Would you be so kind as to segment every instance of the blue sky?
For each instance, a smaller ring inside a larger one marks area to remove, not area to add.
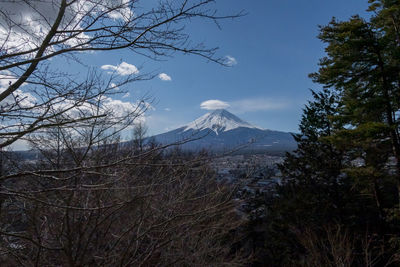
[[[187,29],[194,41],[203,42],[210,47],[219,47],[218,55],[235,58],[232,67],[224,67],[199,57],[177,54],[163,61],[153,61],[126,51],[85,55],[86,63],[95,68],[99,68],[104,65],[117,65],[123,62],[140,67],[140,73],[150,72],[165,73],[170,77],[171,81],[164,81],[158,78],[148,81],[139,82],[129,87],[129,94],[123,101],[135,101],[147,93],[155,98],[154,109],[148,112],[146,122],[150,134],[157,134],[181,126],[208,112],[200,107],[201,103],[208,100],[219,100],[228,104],[230,111],[252,124],[268,129],[297,132],[303,106],[310,98],[309,88],[318,89],[308,78],[308,74],[317,70],[317,62],[324,54],[324,46],[316,37],[318,33],[318,25],[327,24],[334,15],[339,19],[346,19],[355,14],[365,15],[368,4],[366,0],[218,0],[217,7],[221,14],[229,14],[244,10],[248,15],[237,19],[221,22],[222,30],[210,21],[193,20]],[[149,6],[157,1],[149,0],[144,3]]]

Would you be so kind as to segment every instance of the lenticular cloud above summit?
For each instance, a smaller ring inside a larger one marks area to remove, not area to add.
[[[230,105],[226,102],[219,100],[209,100],[202,102],[200,105],[201,109],[210,110],[225,109],[230,107]]]

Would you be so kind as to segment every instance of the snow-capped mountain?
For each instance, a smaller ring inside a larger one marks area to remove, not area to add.
[[[213,151],[227,151],[241,147],[243,150],[259,152],[281,152],[294,150],[297,145],[290,133],[277,131],[267,130],[254,126],[222,108],[206,114],[184,126],[168,132],[154,136],[155,141],[164,144],[169,144],[179,142],[185,142],[180,146],[184,149],[191,150],[207,149]]]
[[[208,113],[204,115],[192,122],[187,125],[184,131],[193,130],[202,130],[209,129],[214,131],[218,136],[219,132],[224,132],[232,130],[238,128],[242,127],[249,128],[260,129],[242,120],[236,116],[229,112],[223,109],[219,109],[212,112],[213,113]]]

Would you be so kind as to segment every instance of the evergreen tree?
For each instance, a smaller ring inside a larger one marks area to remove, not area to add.
[[[320,68],[318,72],[310,75],[314,82],[320,83],[327,88],[333,88],[338,94],[338,111],[334,118],[336,130],[329,140],[342,150],[346,150],[348,159],[360,163],[355,166],[348,166],[345,171],[364,194],[372,195],[379,212],[379,216],[382,220],[388,219],[385,210],[393,208],[399,202],[400,184],[400,148],[396,112],[399,108],[399,78],[400,66],[396,63],[398,58],[397,54],[398,46],[394,37],[394,31],[389,31],[384,20],[388,13],[385,6],[390,1],[373,1],[376,3],[370,8],[376,10],[380,5],[381,9],[369,22],[355,15],[349,21],[339,22],[334,19],[329,25],[321,28],[320,39],[327,44],[326,52],[327,56],[320,61]],[[396,173],[390,165],[392,161],[396,162],[395,167]],[[394,182],[397,186],[397,195],[393,193]],[[392,2],[391,7],[396,5]]]
[[[292,153],[287,153],[285,160],[279,167],[283,175],[282,185],[278,186],[275,199],[268,206],[266,220],[267,227],[265,248],[271,260],[279,264],[275,266],[290,265],[298,265],[304,251],[297,235],[307,229],[314,229],[319,232],[323,230],[322,226],[331,224],[340,220],[347,214],[348,204],[354,202],[351,192],[351,187],[347,178],[341,173],[343,158],[342,152],[324,139],[332,135],[334,127],[330,118],[336,114],[336,97],[328,88],[320,92],[312,91],[314,100],[309,102],[304,108],[300,126],[300,133],[293,136],[299,144],[297,150]]]
[[[298,149],[293,153],[287,154],[284,163],[280,166],[283,176],[282,186],[278,186],[274,199],[269,203],[267,211],[266,249],[273,260],[285,264],[313,264],[305,257],[321,260],[320,264],[325,266],[339,264],[332,252],[340,245],[343,256],[352,255],[352,264],[372,266],[367,260],[375,257],[377,265],[390,265],[399,254],[400,234],[399,220],[400,168],[399,116],[400,102],[400,2],[391,0],[370,0],[371,5],[369,10],[374,12],[374,16],[367,20],[355,15],[345,22],[334,19],[326,26],[321,27],[319,37],[326,45],[326,56],[320,60],[318,72],[309,75],[313,81],[323,86],[322,92],[312,92],[314,99],[305,107],[300,126],[301,133],[294,136],[298,143]],[[338,229],[335,241],[331,229]],[[365,246],[365,239],[372,240],[369,246]],[[351,237],[346,235],[342,229],[347,229]],[[301,240],[305,237],[310,238],[305,243]]]
[[[283,176],[283,186],[278,189],[280,196],[292,199],[295,211],[290,215],[292,218],[297,216],[303,223],[307,220],[309,224],[321,224],[323,219],[326,222],[331,221],[337,214],[342,206],[343,196],[339,196],[343,193],[343,182],[341,178],[342,160],[342,152],[338,150],[330,143],[326,142],[324,138],[331,136],[333,129],[333,125],[330,118],[335,114],[335,97],[329,90],[325,89],[319,93],[311,91],[315,101],[311,101],[305,106],[299,128],[301,133],[293,136],[298,143],[298,149],[292,153],[287,153],[284,163],[279,166]]]

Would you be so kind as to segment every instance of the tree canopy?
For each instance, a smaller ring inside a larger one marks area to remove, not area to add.
[[[398,244],[400,233],[399,223],[400,205],[400,149],[399,120],[400,98],[400,44],[399,40],[400,6],[399,1],[370,0],[371,17],[367,19],[356,15],[345,21],[339,21],[334,17],[328,25],[321,26],[318,37],[326,46],[325,50],[326,54],[320,61],[318,71],[309,75],[313,82],[323,87],[320,91],[312,91],[313,99],[305,106],[300,126],[300,134],[293,135],[298,143],[298,149],[292,153],[287,154],[284,162],[280,166],[283,175],[282,184],[277,187],[275,195],[269,203],[265,220],[266,250],[271,260],[282,264],[308,266],[322,265],[327,266],[389,266],[399,262],[400,248]]]

